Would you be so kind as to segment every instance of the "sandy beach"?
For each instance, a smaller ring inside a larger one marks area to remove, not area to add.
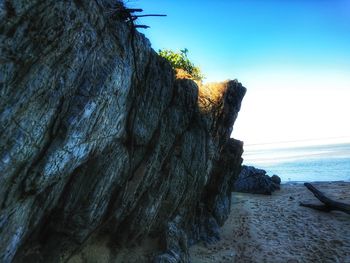
[[[232,210],[229,218],[221,230],[221,241],[212,245],[199,244],[192,247],[191,252],[192,263],[229,262],[266,262],[270,263],[279,262],[287,263],[306,262],[338,262],[345,263],[350,262],[350,215],[336,211],[326,213],[299,206],[299,202],[308,202],[318,204],[320,203],[303,184],[283,184],[281,189],[270,196],[238,193],[233,193],[232,200]],[[350,183],[342,182],[334,182],[330,183],[312,183],[328,196],[342,202],[350,203]]]

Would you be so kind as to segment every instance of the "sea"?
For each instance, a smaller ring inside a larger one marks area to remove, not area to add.
[[[305,145],[298,143],[280,143],[270,144],[250,145],[244,146],[243,164],[250,165],[266,170],[269,175],[277,174],[284,183],[293,182],[335,181],[350,181],[350,142],[344,143],[329,143]]]

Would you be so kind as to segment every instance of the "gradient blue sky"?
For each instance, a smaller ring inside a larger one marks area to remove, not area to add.
[[[166,48],[177,50],[184,48],[189,48],[189,56],[194,63],[200,66],[207,77],[206,81],[217,81],[237,78],[248,90],[242,109],[234,129],[233,136],[249,144],[284,141],[335,138],[350,140],[350,0],[264,0],[180,1],[170,0],[154,1],[146,0],[128,1],[127,6],[144,8],[144,13],[163,13],[169,15],[165,18],[144,18],[138,22],[151,26],[150,30],[141,30],[150,40],[154,49]]]

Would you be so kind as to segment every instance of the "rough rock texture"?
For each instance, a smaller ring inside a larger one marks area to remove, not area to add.
[[[257,194],[264,194],[271,195],[272,192],[280,189],[281,180],[276,174],[271,177],[267,175],[265,170],[255,168],[255,167],[243,165],[240,173],[238,179],[234,183],[234,190],[238,192],[243,192]]]
[[[242,143],[229,138],[245,91],[239,82],[231,81],[214,85],[211,94],[209,86],[198,87],[192,80],[176,79],[170,65],[153,51],[148,40],[126,23],[115,1],[101,0],[90,1],[14,0],[0,2],[0,178],[0,262],[90,262],[80,254],[87,246],[99,242],[107,245],[97,262],[114,262],[122,248],[136,246],[148,238],[156,239],[155,262],[189,262],[187,246],[201,239],[210,242],[218,238],[217,228],[226,220],[230,207],[230,192],[241,165]]]

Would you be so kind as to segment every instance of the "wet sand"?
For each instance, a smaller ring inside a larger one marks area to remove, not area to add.
[[[321,204],[303,184],[284,184],[281,189],[270,196],[237,193],[233,193],[231,215],[221,230],[221,241],[212,245],[199,244],[192,247],[190,252],[193,263],[233,262],[243,263],[248,262],[288,263],[305,262],[333,262],[350,263],[350,215],[336,211],[326,213],[299,206],[299,202]],[[312,183],[328,196],[342,202],[350,203],[350,183],[340,182],[330,183]]]

